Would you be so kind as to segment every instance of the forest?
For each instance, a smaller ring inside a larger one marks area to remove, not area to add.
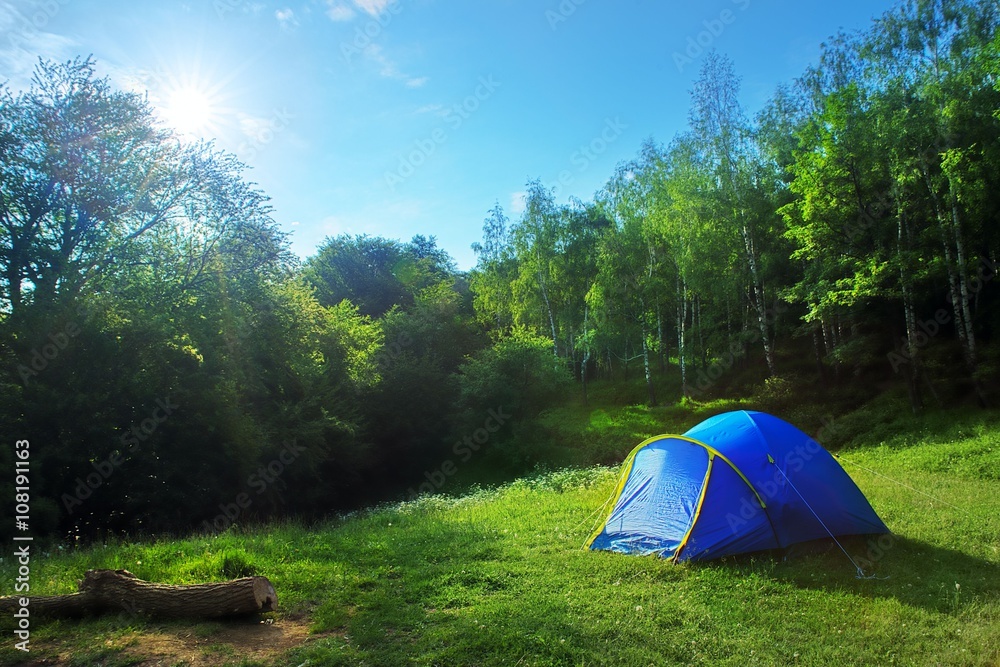
[[[880,391],[903,391],[914,414],[955,405],[995,406],[999,358],[1000,299],[994,282],[1000,248],[1000,6],[988,1],[904,2],[859,33],[841,33],[824,44],[818,63],[778,89],[757,114],[741,105],[739,65],[716,51],[706,55],[689,100],[688,128],[664,142],[650,136],[631,160],[620,164],[590,201],[560,202],[541,179],[528,181],[523,213],[510,215],[499,203],[485,213],[475,268],[462,272],[430,233],[404,241],[365,235],[331,236],[306,260],[293,255],[268,200],[236,157],[208,143],[178,141],[142,95],[115,89],[91,58],[39,63],[29,91],[0,88],[0,433],[31,439],[33,531],[62,540],[92,540],[103,535],[208,533],[280,516],[309,519],[438,490],[468,461],[512,475],[549,463],[542,415],[567,401],[586,401],[592,383],[621,387],[641,377],[647,406],[695,403],[756,388],[792,397],[806,388],[850,387],[861,400]],[[3,476],[0,496],[14,498],[13,475]],[[3,447],[0,462],[12,471],[14,449]],[[4,505],[3,531],[13,524],[10,503]]]

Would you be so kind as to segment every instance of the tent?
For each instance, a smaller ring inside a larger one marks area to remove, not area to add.
[[[642,442],[626,458],[618,485],[610,500],[610,514],[586,543],[589,548],[641,555],[655,554],[678,561],[711,559],[728,555],[777,548],[824,537],[890,532],[853,481],[821,445],[791,424],[763,412],[739,411],[717,415],[693,427],[683,435],[660,435]]]

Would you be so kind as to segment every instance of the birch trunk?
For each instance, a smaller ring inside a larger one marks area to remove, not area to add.
[[[907,260],[904,250],[908,247],[909,235],[906,226],[906,217],[897,195],[897,245],[896,250],[899,269],[899,279],[903,300],[905,325],[910,366],[906,374],[908,391],[912,411],[915,415],[922,411],[924,407],[918,384],[920,370],[919,347],[916,342],[917,327],[912,295],[912,283],[906,270]]]
[[[657,306],[657,325],[658,347],[658,351],[659,365],[661,373],[665,372],[665,359],[666,357],[665,342],[663,331],[663,324],[661,307],[658,301]]]
[[[677,316],[678,358],[681,376],[682,396],[687,398],[688,394],[686,367],[686,336],[685,336],[687,313],[687,293],[686,276],[683,280],[679,272],[677,280]]]
[[[741,229],[748,262],[751,273],[752,287],[754,296],[753,305],[756,311],[764,351],[769,373],[773,377],[776,373],[774,355],[768,328],[764,289],[759,274],[755,251],[755,245],[749,229],[745,223]]]

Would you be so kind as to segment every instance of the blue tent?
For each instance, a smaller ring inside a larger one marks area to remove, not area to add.
[[[824,537],[889,532],[855,483],[824,448],[797,428],[780,419],[762,412],[740,411],[718,415],[699,424],[682,435],[661,435],[642,442],[626,458],[608,517],[588,541],[588,548],[640,555],[655,554],[678,561],[711,559],[733,554],[776,548]]]

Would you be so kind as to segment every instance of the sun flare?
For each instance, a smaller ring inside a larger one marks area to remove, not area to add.
[[[166,125],[180,134],[185,136],[202,138],[213,133],[216,128],[218,119],[218,105],[207,91],[195,86],[181,86],[167,92],[165,102],[161,109],[161,114]]]

